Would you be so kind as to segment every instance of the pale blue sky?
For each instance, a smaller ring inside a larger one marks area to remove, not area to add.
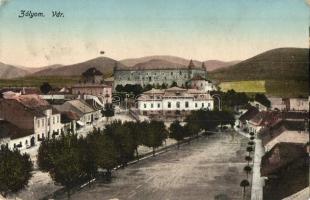
[[[267,50],[280,47],[308,47],[309,6],[302,0],[155,0],[28,0],[7,0],[0,8],[0,62],[15,64],[33,67],[58,63],[67,64],[81,61],[99,56],[99,51],[104,49],[107,57],[118,59],[158,54],[165,55],[171,55],[202,60],[214,59],[225,60],[234,60],[245,59]],[[46,18],[18,18],[20,10],[28,10],[45,13]],[[54,9],[64,12],[65,18],[52,18],[51,13]]]

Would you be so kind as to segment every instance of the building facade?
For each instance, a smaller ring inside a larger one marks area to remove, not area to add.
[[[194,65],[191,60],[188,66],[182,66],[174,64],[170,64],[169,66],[161,66],[160,62],[154,59],[148,66],[140,64],[140,63],[132,67],[122,67],[114,66],[114,89],[117,85],[121,85],[125,86],[127,84],[138,84],[143,87],[149,84],[152,85],[162,85],[164,84],[170,86],[175,82],[179,86],[185,87],[188,80],[198,75],[203,77],[207,77],[207,71],[204,65],[199,67]]]
[[[164,90],[153,89],[149,91],[143,93],[138,99],[138,107],[139,113],[143,115],[158,114],[162,114],[164,115],[176,113],[177,114],[185,114],[191,111],[195,110],[204,109],[213,110],[214,106],[214,102],[210,94],[205,92],[194,89],[186,89],[175,87],[174,87]]]
[[[0,118],[1,118],[16,126],[22,130],[28,130],[32,132],[33,136],[35,136],[35,140],[32,139],[31,142],[35,144],[40,141],[44,138],[51,138],[56,136],[60,134],[62,130],[63,126],[61,123],[61,118],[60,113],[51,107],[48,102],[42,99],[37,95],[20,95],[15,97],[11,99],[0,99]]]
[[[209,80],[207,80],[207,79],[203,77],[198,75],[197,77],[197,75],[195,76],[189,81],[188,80],[187,86],[190,88],[205,91],[203,92],[208,92],[217,90],[216,86]]]
[[[107,85],[101,84],[100,85],[96,84],[77,84],[72,87],[72,94],[77,95],[93,95],[99,97],[103,99],[104,103],[111,103],[112,101],[112,87]]]
[[[111,103],[112,101],[112,86],[104,84],[104,81],[102,73],[95,68],[90,68],[82,74],[81,81],[80,79],[79,83],[72,86],[72,94],[75,95],[91,95],[99,97],[105,103]]]

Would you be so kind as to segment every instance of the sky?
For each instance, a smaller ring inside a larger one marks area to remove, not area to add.
[[[26,0],[0,0],[0,61],[9,64],[31,67],[40,67],[53,64],[71,64],[91,59],[100,56],[100,51],[105,51],[104,56],[118,60],[128,58],[133,58],[154,55],[170,55],[199,60],[221,60],[225,61],[238,60],[243,60],[268,50],[281,47],[296,47],[309,48],[308,28],[310,23],[310,9],[308,0],[155,0]],[[21,10],[44,13],[45,17],[19,17]],[[52,11],[59,11],[65,14],[63,18],[52,17]]]

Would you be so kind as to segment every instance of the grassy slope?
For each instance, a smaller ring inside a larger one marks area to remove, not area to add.
[[[308,82],[309,78],[309,49],[293,48],[282,48],[268,51],[246,60],[228,68],[214,71],[209,73],[210,78],[222,82],[231,81],[254,80],[265,80],[266,91],[268,95],[290,97],[302,95],[307,97],[309,94]]]
[[[234,81],[232,82],[223,82],[219,85],[222,91],[226,91],[232,89],[233,89],[238,92],[248,92],[246,93],[257,92],[262,93],[266,92],[265,83],[265,81]]]

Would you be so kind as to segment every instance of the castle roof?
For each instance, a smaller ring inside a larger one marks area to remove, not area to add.
[[[129,70],[127,71],[136,70],[166,70],[187,69],[191,68],[192,69],[201,69],[202,71],[202,68],[198,67],[193,64],[193,61],[190,62],[188,66],[177,63],[171,62],[165,60],[157,59],[153,59],[148,61],[140,63],[139,63],[131,67],[118,67],[114,69],[119,70]]]

